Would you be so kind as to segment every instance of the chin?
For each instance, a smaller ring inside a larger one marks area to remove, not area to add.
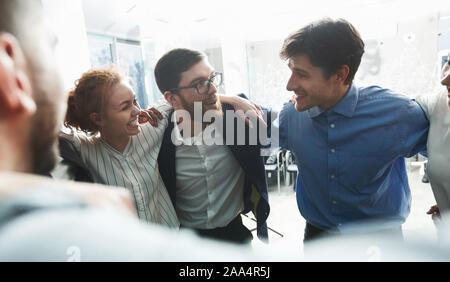
[[[302,112],[307,110],[310,108],[301,107],[303,106],[299,105],[300,104],[296,102],[295,105],[296,110],[300,112]]]
[[[223,115],[222,108],[222,106],[219,100],[213,105],[211,105],[204,108],[204,110],[203,114],[204,114],[208,111],[213,111],[216,113],[214,114]]]
[[[134,130],[130,132],[129,133],[130,136],[134,136],[140,133],[141,131],[141,129],[139,128],[136,130]]]
[[[127,126],[125,129],[124,133],[128,135],[129,136],[133,136],[139,134],[141,131],[141,125],[138,125],[137,128],[132,128]]]

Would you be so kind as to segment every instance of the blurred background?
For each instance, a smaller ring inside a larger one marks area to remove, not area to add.
[[[198,49],[207,53],[213,66],[225,75],[225,85],[223,91],[231,95],[243,92],[260,104],[280,108],[289,95],[285,88],[288,76],[288,68],[278,55],[284,38],[307,23],[327,16],[334,18],[340,17],[349,20],[360,32],[366,44],[366,52],[356,78],[358,84],[378,84],[409,95],[424,94],[439,88],[438,77],[443,55],[447,55],[450,45],[450,2],[434,0],[425,1],[405,0],[344,0],[340,1],[324,0],[313,1],[291,0],[234,0],[222,1],[190,0],[43,0],[52,27],[59,37],[61,62],[66,89],[70,89],[75,81],[86,69],[106,66],[113,63],[124,69],[133,80],[133,86],[143,107],[161,98],[153,77],[153,68],[159,57],[172,48],[183,47]]]

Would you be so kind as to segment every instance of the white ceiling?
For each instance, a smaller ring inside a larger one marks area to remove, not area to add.
[[[263,35],[277,34],[277,26],[280,22],[289,23],[298,27],[299,23],[306,22],[326,16],[337,17],[344,17],[353,22],[357,21],[360,25],[365,24],[370,25],[375,29],[379,23],[393,23],[403,20],[407,20],[428,13],[446,12],[450,11],[450,0],[436,0],[420,1],[412,0],[324,0],[308,1],[298,0],[167,0],[82,0],[87,31],[123,36],[133,39],[138,37],[139,32],[136,27],[140,25],[140,34],[146,36],[153,31],[159,31],[166,28],[187,28],[191,27],[201,34],[206,28],[231,29],[253,35],[259,32]]]

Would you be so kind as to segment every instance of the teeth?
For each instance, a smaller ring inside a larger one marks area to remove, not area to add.
[[[133,126],[138,124],[138,120],[135,120],[128,123],[129,126]]]

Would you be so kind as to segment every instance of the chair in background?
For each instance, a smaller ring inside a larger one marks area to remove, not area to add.
[[[285,173],[284,172],[284,159],[283,161],[284,152],[282,149],[278,149],[273,152],[265,161],[265,168],[268,178],[271,178],[273,173],[277,175],[277,180],[278,192],[280,193],[281,174]]]
[[[285,158],[285,170],[286,168],[285,177],[285,185],[290,187],[291,183],[291,179],[293,179],[294,185],[294,191],[296,183],[295,180],[298,172],[298,168],[296,162],[294,154],[290,151],[286,151]]]

